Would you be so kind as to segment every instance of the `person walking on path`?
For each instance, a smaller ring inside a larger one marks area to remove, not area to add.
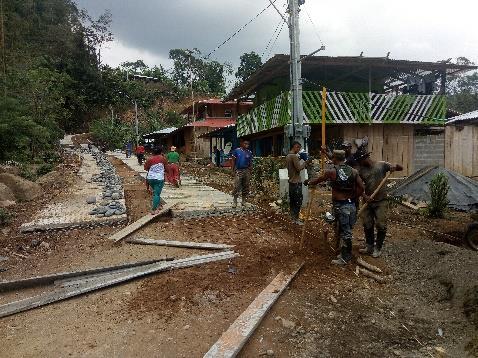
[[[138,162],[139,165],[143,165],[144,160],[145,156],[145,147],[140,143],[136,148],[135,154],[136,154]]]
[[[386,187],[384,186],[380,189],[373,199],[370,197],[385,177],[388,172],[400,171],[404,168],[398,164],[393,165],[384,161],[375,161],[370,158],[371,153],[364,150],[356,152],[355,157],[359,165],[359,174],[365,184],[365,190],[363,196],[364,201],[368,203],[361,216],[365,234],[366,246],[358,251],[364,254],[371,255],[376,258],[380,257],[387,230],[388,204]],[[375,226],[377,230],[376,240],[375,237]]]
[[[164,186],[164,181],[165,173],[167,166],[167,162],[166,158],[162,154],[162,147],[157,147],[153,149],[153,155],[148,159],[144,165],[144,168],[147,172],[147,184],[148,190],[152,190],[152,207],[151,214],[154,215],[158,213],[162,209],[161,200],[161,193]]]
[[[235,149],[232,153],[232,168],[235,179],[234,179],[233,202],[233,207],[236,208],[237,206],[237,200],[240,192],[242,195],[242,206],[245,207],[246,199],[249,193],[250,185],[251,172],[252,162],[252,153],[249,149],[249,141],[245,140],[241,140],[240,147]]]
[[[128,141],[126,144],[126,158],[130,158],[132,154],[133,149],[133,145],[131,141]]]
[[[293,142],[290,151],[286,157],[286,161],[288,173],[289,189],[289,204],[290,208],[291,216],[295,223],[299,225],[303,225],[303,222],[299,220],[299,215],[303,200],[302,186],[302,182],[300,174],[301,171],[306,168],[308,163],[300,160],[299,155],[301,148],[301,144],[298,142]]]
[[[179,167],[180,157],[179,153],[176,151],[176,147],[175,146],[171,146],[170,150],[166,157],[167,160],[169,165],[168,167],[167,174],[167,179],[169,183],[177,187],[179,187],[180,181],[180,171]]]
[[[213,147],[214,163],[216,167],[221,167],[221,158],[220,151],[216,146]]]
[[[309,181],[304,182],[305,185],[314,185],[329,180],[332,187],[332,196],[333,208],[335,217],[338,222],[338,233],[341,240],[341,251],[339,256],[332,263],[338,265],[346,265],[352,258],[352,233],[357,217],[357,211],[355,203],[355,198],[361,196],[364,190],[364,184],[361,179],[357,170],[346,164],[345,165],[346,153],[342,150],[334,150],[332,157],[334,168],[325,171],[318,177]]]

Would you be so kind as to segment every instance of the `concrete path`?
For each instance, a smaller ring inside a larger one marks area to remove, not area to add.
[[[98,183],[92,182],[92,177],[100,174],[100,169],[97,164],[95,159],[90,153],[82,153],[82,162],[81,167],[78,173],[79,178],[63,197],[56,202],[50,204],[36,214],[31,222],[25,223],[20,228],[22,232],[26,232],[40,230],[45,230],[93,225],[101,225],[127,221],[127,214],[117,215],[109,217],[98,217],[94,215],[90,215],[90,211],[97,206],[94,204],[87,204],[86,199],[95,196],[97,203],[102,201],[102,195],[103,187]],[[125,198],[117,200],[125,207]]]
[[[199,182],[194,178],[182,175],[181,178],[182,185],[178,188],[166,183],[163,190],[161,197],[167,204],[177,204],[173,211],[173,216],[184,217],[198,217],[224,215],[251,211],[255,210],[254,206],[248,202],[243,209],[240,204],[236,209],[232,208],[233,200],[232,196],[211,187],[205,185]],[[108,154],[121,160],[132,169],[139,173],[143,178],[146,178],[146,172],[143,167],[139,165],[135,156],[126,159],[125,153],[117,152],[109,152]]]

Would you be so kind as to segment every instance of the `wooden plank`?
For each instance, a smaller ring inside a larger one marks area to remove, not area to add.
[[[282,272],[277,275],[274,279],[256,298],[247,308],[232,324],[221,336],[219,339],[204,356],[204,358],[222,358],[235,357],[240,351],[258,326],[269,310],[292,280],[297,274],[303,264],[302,264],[289,275],[287,275]]]
[[[116,243],[139,229],[156,218],[170,212],[170,211],[174,205],[165,205],[161,211],[154,215],[149,214],[143,217],[131,224],[121,230],[108,238]]]
[[[149,260],[113,266],[103,267],[79,271],[57,273],[49,275],[39,276],[24,279],[9,281],[4,281],[0,282],[0,292],[11,291],[11,290],[27,288],[36,286],[53,284],[55,281],[67,279],[75,277],[79,277],[123,269],[145,265],[162,261],[169,260],[169,258],[162,258],[160,259]]]
[[[180,247],[200,249],[208,250],[225,249],[229,249],[235,246],[231,245],[223,244],[218,244],[202,242],[189,242],[166,240],[160,240],[144,238],[132,238],[125,241],[133,244],[156,245],[161,246]]]
[[[445,168],[452,170],[453,170],[453,154],[454,148],[452,144],[452,140],[453,136],[454,126],[446,126],[445,129]]]
[[[86,278],[75,285],[68,285],[55,290],[31,297],[5,304],[0,306],[0,318],[8,316],[72,297],[103,288],[121,283],[151,274],[174,269],[189,267],[205,263],[229,259],[239,255],[232,251],[213,254],[196,256],[184,259],[175,260],[170,262],[160,262],[132,268],[118,274],[106,274],[101,277],[96,277],[90,279]]]

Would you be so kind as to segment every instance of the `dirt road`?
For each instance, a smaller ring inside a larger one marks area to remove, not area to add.
[[[392,276],[391,282],[381,285],[354,274],[355,265],[340,269],[329,264],[333,254],[328,244],[319,238],[321,230],[317,221],[313,223],[306,248],[298,250],[298,229],[281,216],[266,211],[251,215],[188,220],[163,219],[145,227],[137,235],[143,237],[233,244],[241,256],[234,260],[160,274],[2,319],[0,330],[2,353],[10,357],[62,356],[87,357],[201,357],[225,330],[277,273],[298,262],[305,262],[304,268],[279,300],[241,353],[242,357],[257,357],[269,350],[277,357],[437,357],[436,347],[442,347],[451,358],[476,354],[478,345],[471,343],[477,329],[478,315],[477,271],[478,255],[464,248],[434,241],[429,233],[392,224],[383,259],[369,261],[381,267]],[[36,206],[31,205],[18,208],[24,211],[0,238],[0,255],[11,257],[4,266],[9,270],[0,274],[2,279],[18,278],[59,271],[128,262],[163,256],[181,258],[193,255],[191,250],[124,244],[115,247],[105,238],[119,228],[109,227],[24,235],[18,233],[17,228]],[[149,198],[137,176],[115,159],[114,163],[125,182],[125,193],[130,219],[134,220],[148,213]],[[0,295],[0,302],[21,298],[22,294]],[[49,247],[31,248],[32,239],[47,242]],[[17,257],[12,253],[20,253],[28,258]],[[427,225],[423,220],[413,225]],[[357,226],[355,236],[362,236]]]

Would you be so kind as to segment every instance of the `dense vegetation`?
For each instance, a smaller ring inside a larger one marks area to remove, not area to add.
[[[198,51],[171,50],[170,55],[174,62],[174,69],[170,74],[161,67],[148,67],[141,60],[123,63],[119,68],[112,68],[101,64],[101,47],[114,38],[110,30],[111,16],[107,11],[97,19],[92,19],[84,10],[79,10],[72,0],[10,0],[1,2],[0,13],[0,137],[0,160],[29,161],[43,157],[46,152],[52,150],[64,132],[79,132],[93,129],[95,135],[107,145],[115,146],[133,135],[134,101],[138,106],[140,121],[140,133],[182,123],[182,119],[169,104],[177,103],[190,94],[189,84],[192,77],[195,95],[222,95],[225,91],[225,75],[230,72],[230,66],[204,59]],[[145,81],[133,76],[133,74],[154,77],[155,81]]]

